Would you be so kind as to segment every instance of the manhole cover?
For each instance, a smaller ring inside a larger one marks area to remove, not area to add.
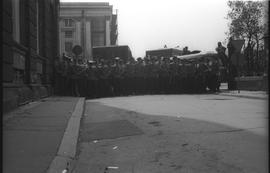
[[[95,140],[108,139],[113,139],[121,137],[137,135],[143,134],[143,131],[130,122],[126,120],[118,120],[116,121],[103,122],[95,123],[88,123],[84,124],[82,133],[81,134],[81,138],[83,142],[87,142]]]

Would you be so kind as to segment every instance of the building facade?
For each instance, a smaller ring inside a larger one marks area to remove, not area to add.
[[[59,0],[9,0],[3,0],[2,17],[3,21],[2,30],[2,46],[3,50],[2,57],[3,73],[2,77],[3,93],[3,111],[5,112],[14,108],[20,105],[36,99],[48,96],[51,91],[53,79],[53,61],[56,56],[59,56],[58,43],[58,24]]]
[[[60,3],[59,33],[60,38],[59,40],[60,54],[62,55],[63,53],[69,56],[73,56],[72,52],[72,48],[76,45],[81,46],[83,51],[80,57],[87,60],[93,59],[92,47],[99,46],[108,46],[117,44],[117,14],[113,14],[113,7],[109,3],[101,2],[94,2],[88,3],[80,2],[76,3],[72,2],[66,3]]]

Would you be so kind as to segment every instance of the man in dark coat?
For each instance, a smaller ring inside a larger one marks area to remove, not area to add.
[[[227,63],[228,65],[228,62],[227,57],[225,53],[226,49],[221,43],[222,42],[218,42],[218,48],[217,46],[216,50],[222,62],[222,64],[226,66]]]
[[[228,53],[228,59],[230,63],[231,61],[232,54],[235,52],[235,49],[232,43],[233,39],[231,36],[227,45]]]

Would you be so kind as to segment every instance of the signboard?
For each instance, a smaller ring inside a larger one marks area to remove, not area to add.
[[[14,52],[13,57],[13,67],[17,69],[24,70],[25,68],[25,57],[22,55],[16,52]]]
[[[82,47],[78,45],[75,45],[72,50],[73,53],[78,56],[79,55],[82,53]]]

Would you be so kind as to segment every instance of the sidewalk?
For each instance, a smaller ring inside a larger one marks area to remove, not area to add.
[[[226,88],[228,88],[226,83],[222,83],[220,88],[221,92],[217,94],[227,96],[240,97],[254,99],[268,99],[268,93],[265,91],[255,91],[239,90],[240,91],[236,90],[231,91]]]
[[[72,97],[49,97],[28,105],[23,106],[7,114],[3,115],[3,173],[43,173],[47,171],[59,151],[61,142],[62,140],[62,144],[65,132],[70,123],[70,118],[74,111],[76,105],[80,98]]]
[[[240,97],[254,99],[268,99],[268,94],[266,92],[262,91],[248,91],[240,90],[238,93],[238,90],[231,91],[225,90],[227,91],[222,91],[222,92],[218,94],[220,95],[229,96]]]

